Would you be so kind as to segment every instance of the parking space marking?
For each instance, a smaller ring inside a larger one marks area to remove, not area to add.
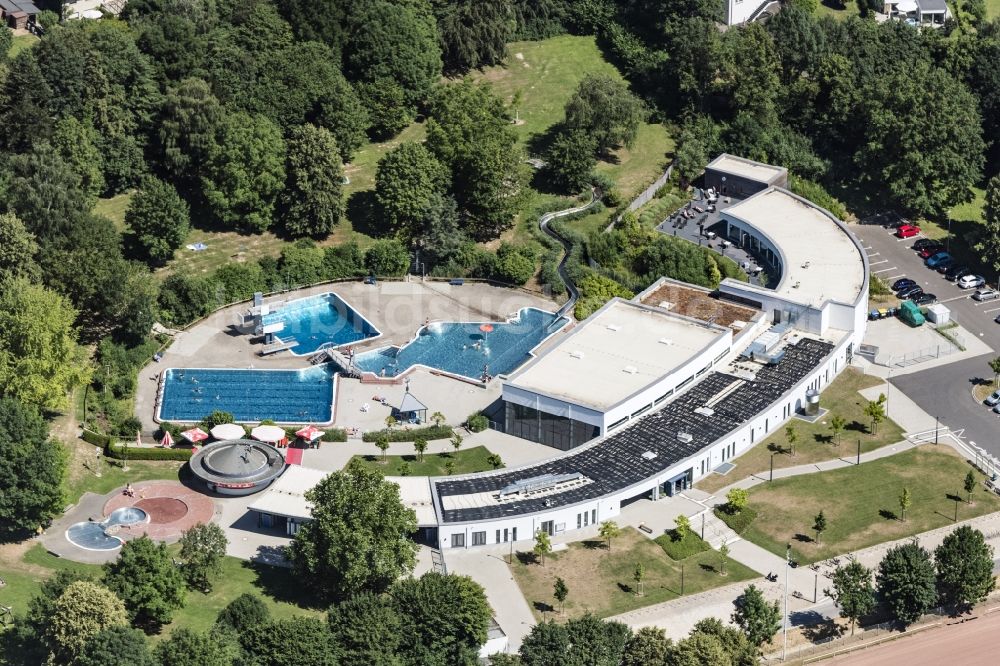
[[[905,274],[898,274],[896,275],[890,276],[886,278],[884,278],[888,281],[893,281],[897,279],[905,277]]]
[[[880,252],[873,252],[875,253],[871,253],[867,256],[872,257],[873,257],[880,254]]]
[[[876,273],[879,273],[887,271],[897,270],[897,267],[893,266],[894,267],[879,269],[872,272]]]
[[[998,308],[986,309],[988,310],[983,310],[984,313],[991,313],[996,311],[1000,311],[1000,307],[996,307]]]
[[[965,299],[970,297],[966,293],[961,295],[938,301],[940,303],[946,303],[950,302]]]
[[[879,261],[874,262],[870,262],[870,266],[878,265],[879,264],[888,263],[888,259],[884,259]]]

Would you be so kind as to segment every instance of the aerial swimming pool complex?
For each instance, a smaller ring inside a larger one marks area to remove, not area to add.
[[[279,310],[263,315],[262,323],[266,328],[278,325],[281,337],[293,337],[298,344],[290,350],[297,355],[307,355],[321,349],[339,347],[380,336],[380,331],[336,294],[328,292],[287,302]]]
[[[416,366],[422,366],[479,381],[485,373],[494,376],[511,372],[529,358],[530,351],[569,321],[564,318],[557,318],[555,314],[532,308],[524,308],[511,321],[496,323],[469,323],[447,322],[432,323],[422,328],[415,338],[402,347],[388,347],[357,355],[354,360],[357,369],[388,377],[397,376]]]
[[[163,373],[160,405],[157,416],[162,421],[197,422],[215,410],[231,412],[237,422],[257,422],[267,419],[282,423],[327,423],[333,420],[333,400],[335,385],[334,369],[328,364],[296,370],[229,369],[205,369],[171,368]]]

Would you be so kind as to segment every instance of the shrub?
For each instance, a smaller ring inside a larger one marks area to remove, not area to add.
[[[141,460],[156,461],[188,461],[193,454],[193,450],[185,448],[142,448],[129,446],[126,454],[124,446],[117,444],[109,444],[105,449],[105,455],[110,458],[131,461]]]
[[[373,442],[381,436],[386,436],[389,442],[405,442],[414,441],[418,438],[422,438],[429,441],[434,440],[451,438],[454,432],[450,426],[444,425],[442,426],[429,426],[420,428],[392,430],[388,432],[382,430],[367,432],[363,434],[362,439],[365,442]],[[339,441],[346,441],[346,436],[345,439]]]
[[[321,441],[328,442],[346,442],[348,439],[346,430],[339,428],[332,428],[325,431],[323,436],[321,437]]]
[[[748,528],[757,515],[753,509],[747,507],[740,511],[736,512],[729,512],[719,508],[714,509],[714,514],[734,531],[740,534]]]
[[[107,435],[84,428],[82,431],[81,438],[85,441],[93,445],[103,448],[107,447],[111,441],[111,437]]]
[[[233,414],[231,413],[219,410],[215,410],[208,415],[198,425],[206,431],[209,431],[216,426],[233,422],[234,418]]]
[[[681,539],[677,533],[677,530],[673,529],[658,537],[654,540],[672,560],[682,560],[701,552],[707,551],[710,547],[707,543],[691,530]]]
[[[846,206],[840,201],[831,195],[818,183],[790,174],[788,180],[789,188],[792,192],[827,210],[840,220],[845,221],[848,216]]]
[[[489,419],[481,413],[477,412],[469,417],[467,421],[467,425],[470,431],[474,433],[480,432],[486,430],[489,426]]]
[[[118,422],[116,429],[116,433],[121,436],[126,437],[131,436],[142,430],[142,422],[134,416],[129,416]]]

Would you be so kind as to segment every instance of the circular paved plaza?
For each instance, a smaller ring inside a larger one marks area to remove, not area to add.
[[[136,507],[146,512],[149,516],[149,522],[126,526],[122,526],[120,536],[125,539],[134,538],[144,534],[157,541],[173,542],[178,540],[184,531],[197,524],[211,522],[215,512],[214,502],[211,498],[176,482],[164,481],[139,482],[133,486],[134,496],[129,496],[120,492],[109,499],[105,504],[103,512],[106,517],[113,511],[123,507]]]

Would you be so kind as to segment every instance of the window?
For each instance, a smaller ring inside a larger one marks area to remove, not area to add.
[[[452,535],[451,539],[452,543],[452,547],[465,547],[465,533],[457,533]]]
[[[593,508],[592,513],[592,523],[595,524],[597,523],[597,510]]]
[[[582,514],[577,514],[576,519],[576,521],[577,525],[576,526],[579,530],[582,526]]]
[[[515,527],[511,528],[511,540],[513,541],[517,541],[517,529],[518,528]]]
[[[478,531],[472,533],[472,546],[486,545],[486,531]]]
[[[498,528],[496,531],[496,543],[502,543],[501,538],[501,532]]]

